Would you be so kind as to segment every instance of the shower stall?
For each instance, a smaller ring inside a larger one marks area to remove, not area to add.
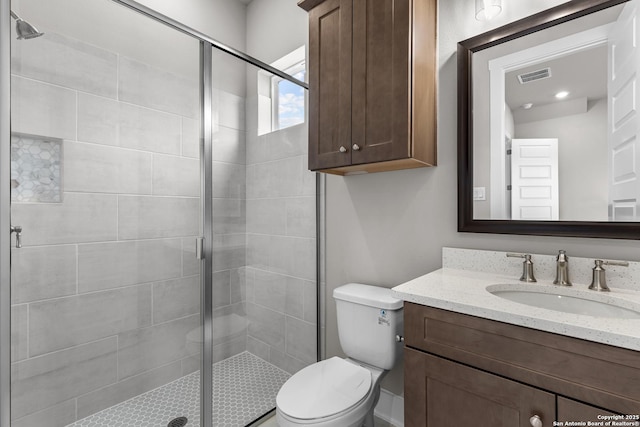
[[[131,0],[0,0],[0,223],[5,232],[0,234],[0,425],[16,427],[213,426],[248,426],[274,409],[276,392],[292,373],[318,360],[320,352],[319,311],[323,181],[307,169],[306,84],[304,74],[304,39],[299,49],[270,47],[270,57],[264,62]],[[253,5],[238,1],[239,7],[249,9]]]

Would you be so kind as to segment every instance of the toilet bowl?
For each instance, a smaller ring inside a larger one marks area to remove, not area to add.
[[[402,346],[396,340],[396,336],[402,333],[403,325],[402,310],[403,302],[391,295],[390,289],[360,284],[348,284],[335,289],[333,294],[336,304],[339,338],[347,358],[333,357],[306,367],[295,374],[282,386],[276,398],[276,418],[280,427],[311,426],[320,427],[373,427],[373,412],[380,395],[380,381],[394,365],[402,350]]]
[[[379,384],[386,371],[346,358],[333,357],[307,367],[295,374],[282,388],[278,394],[276,401],[277,406],[276,417],[280,427],[308,426],[319,427],[359,427],[365,424],[366,419],[378,401],[380,390]]]

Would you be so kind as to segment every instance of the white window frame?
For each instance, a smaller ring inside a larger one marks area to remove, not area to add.
[[[284,79],[262,70],[258,71],[258,134],[263,135],[280,129],[279,116],[279,99],[278,83]],[[303,45],[269,65],[292,75],[306,69],[306,46]]]
[[[285,79],[274,75],[271,79],[271,87],[272,115],[272,130],[274,131],[282,129],[280,125],[279,106],[280,102],[279,89],[279,84]],[[303,58],[302,60],[287,69],[283,70],[286,73],[293,76],[301,71],[305,71],[305,78],[306,76],[306,60]]]

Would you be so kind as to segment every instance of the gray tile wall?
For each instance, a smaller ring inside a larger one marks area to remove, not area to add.
[[[240,353],[246,350],[247,320],[245,298],[246,274],[246,178],[245,83],[244,67],[239,60],[229,57],[214,49],[212,61],[213,102],[214,106],[212,113],[213,131],[213,227],[214,237],[213,270],[213,290],[214,324],[213,356],[215,362]]]
[[[213,121],[215,128],[213,137],[214,179],[213,187],[214,201],[214,304],[214,358],[219,359],[247,350],[289,372],[293,373],[316,360],[316,237],[315,174],[307,171],[307,126],[300,125],[259,136],[257,130],[259,104],[255,84],[257,78],[256,69],[214,51],[213,63],[214,107]]]
[[[252,134],[247,143],[247,199],[246,203],[247,229],[247,264],[246,303],[249,323],[247,345],[248,350],[287,371],[293,373],[316,360],[316,228],[315,173],[307,171],[307,125],[298,125],[292,127],[258,136]],[[255,117],[256,111],[249,109],[247,115]]]
[[[12,66],[12,125],[14,131],[63,139],[63,177],[64,195],[62,203],[13,203],[12,222],[23,226],[23,249],[12,249],[12,419],[20,427],[62,426],[175,379],[198,368],[200,300],[199,268],[194,251],[194,238],[199,232],[200,187],[199,160],[198,82],[179,76],[51,32],[27,43],[14,43]],[[238,274],[226,277],[227,295],[239,284]],[[226,207],[226,216],[244,211],[244,203]],[[244,235],[226,240],[229,247],[244,246]],[[226,257],[229,263],[244,268],[244,249],[240,258]],[[222,221],[225,227],[236,228],[235,219]],[[193,68],[198,68],[198,57],[193,57]],[[227,183],[227,191],[239,191]]]

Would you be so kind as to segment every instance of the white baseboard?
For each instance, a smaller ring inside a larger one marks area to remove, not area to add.
[[[404,427],[404,401],[403,397],[394,394],[382,388],[380,392],[380,397],[374,412],[375,416],[390,423],[395,427]]]

